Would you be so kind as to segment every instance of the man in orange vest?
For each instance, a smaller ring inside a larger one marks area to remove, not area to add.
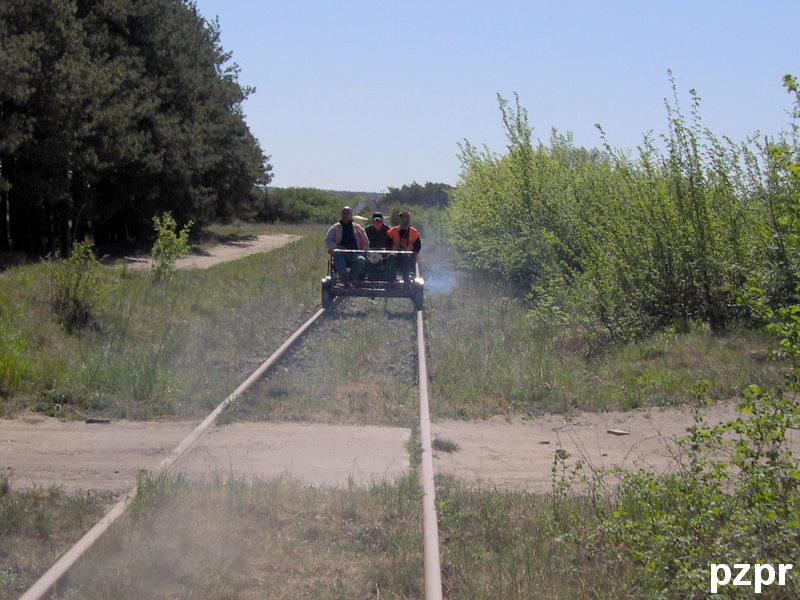
[[[405,255],[391,255],[388,262],[387,277],[388,281],[394,281],[396,270],[399,266],[404,282],[409,283],[411,270],[416,261],[416,257],[421,249],[421,239],[419,231],[410,225],[411,214],[405,210],[398,214],[399,225],[390,228],[387,234],[391,243],[391,250],[413,251],[415,256]]]

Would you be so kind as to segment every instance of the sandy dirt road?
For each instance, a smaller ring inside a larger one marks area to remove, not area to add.
[[[215,428],[199,442],[177,469],[192,477],[237,475],[246,478],[268,478],[287,476],[317,486],[347,486],[351,481],[359,485],[386,479],[392,480],[408,468],[406,445],[409,433],[408,429],[370,426],[362,427],[289,423],[229,424]],[[107,424],[88,424],[81,422],[63,422],[50,418],[39,417],[19,420],[0,420],[0,473],[10,476],[12,488],[59,485],[70,491],[85,489],[116,495],[130,491],[140,471],[151,471],[197,424],[186,422],[163,423],[118,421]]]
[[[654,409],[626,412],[584,413],[565,421],[564,416],[550,415],[531,420],[467,422],[443,421],[432,423],[433,436],[458,443],[459,449],[451,453],[436,451],[435,468],[438,473],[450,473],[463,480],[491,487],[544,492],[551,490],[553,457],[559,444],[572,455],[571,462],[580,457],[595,467],[652,468],[662,472],[673,464],[668,442],[692,423],[692,413],[686,409]],[[291,423],[241,423],[217,427],[201,441],[179,467],[191,477],[232,474],[244,478],[268,478],[286,475],[311,485],[330,486],[364,485],[376,480],[393,479],[409,468],[406,444],[410,431],[405,428]],[[15,420],[0,420],[0,472],[10,476],[13,487],[59,484],[69,490],[86,489],[115,494],[130,490],[139,470],[152,470],[193,427],[195,423],[115,422],[106,425],[65,422],[39,416]],[[719,422],[735,415],[734,403],[720,403],[704,411],[707,422]],[[631,432],[626,436],[607,433],[609,429]],[[791,442],[800,451],[797,435]]]
[[[510,422],[498,419],[482,422],[445,421],[432,424],[432,435],[457,443],[460,449],[451,453],[437,452],[435,458],[436,472],[452,474],[461,480],[486,486],[548,493],[552,488],[552,468],[556,449],[561,447],[571,455],[566,465],[573,465],[579,458],[588,466],[599,468],[619,467],[632,470],[640,467],[662,472],[675,467],[672,439],[684,434],[687,427],[693,424],[692,411],[686,408],[652,408],[625,412],[581,413],[568,419],[561,415],[547,415],[531,420],[516,419]],[[724,402],[702,410],[706,422],[715,424],[736,416],[735,402]]]
[[[238,259],[252,254],[270,251],[297,240],[302,236],[281,233],[279,234],[263,234],[253,238],[227,242],[219,244],[208,250],[203,254],[184,256],[177,261],[176,268],[181,269],[206,269],[220,263]],[[128,257],[129,268],[136,270],[149,270],[153,261],[148,257]]]

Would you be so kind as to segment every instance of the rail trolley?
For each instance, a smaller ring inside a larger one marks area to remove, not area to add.
[[[329,257],[327,275],[322,279],[321,294],[322,308],[328,308],[336,297],[343,296],[377,298],[407,298],[411,300],[415,310],[423,310],[423,299],[424,279],[420,276],[417,255],[411,251],[371,250],[353,250],[335,249]],[[353,281],[341,281],[334,267],[334,255],[338,253],[352,253],[364,255],[366,259],[366,265],[360,277]],[[397,268],[393,277],[391,277],[391,262],[399,263],[402,258],[413,261],[409,277],[403,278],[402,269]]]

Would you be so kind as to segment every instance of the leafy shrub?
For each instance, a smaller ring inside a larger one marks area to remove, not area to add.
[[[91,245],[87,242],[77,242],[73,247],[69,256],[63,259],[49,258],[47,269],[49,282],[50,304],[60,323],[70,332],[86,327],[91,321],[97,308],[101,302],[107,288],[101,285],[102,268],[94,254]]]
[[[787,374],[784,386],[772,392],[755,386],[748,388],[737,418],[712,427],[698,419],[678,443],[679,469],[674,473],[662,475],[642,470],[624,475],[616,494],[612,513],[601,526],[599,539],[603,550],[622,562],[632,561],[641,567],[642,587],[658,598],[683,598],[704,596],[709,584],[709,564],[714,563],[793,563],[800,538],[800,462],[787,444],[790,433],[800,429],[800,408],[795,399],[800,386],[800,305],[774,312],[757,300],[755,308],[771,321],[768,329],[779,337],[779,356],[789,360],[794,368]],[[789,578],[790,588],[778,592],[794,598],[800,591],[800,578]]]
[[[800,268],[800,181],[792,169],[800,148],[786,140],[763,144],[754,139],[741,145],[715,136],[701,125],[699,96],[692,90],[691,117],[684,116],[676,99],[667,105],[670,129],[663,137],[664,151],[647,135],[635,159],[610,147],[590,150],[574,147],[571,136],[553,132],[549,144],[534,144],[526,110],[499,97],[500,108],[509,141],[507,152],[502,156],[465,143],[461,149],[462,172],[460,185],[451,193],[449,225],[459,257],[468,267],[498,275],[532,298],[548,303],[558,299],[581,319],[589,337],[623,342],[665,327],[688,328],[693,321],[707,323],[716,331],[743,316],[734,300],[750,279],[761,282],[773,307],[798,301],[796,290]]]
[[[177,223],[168,210],[160,217],[154,215],[153,220],[154,227],[157,234],[157,238],[152,248],[153,272],[155,278],[162,281],[170,279],[174,274],[176,262],[181,255],[190,252],[190,247],[188,242],[189,230],[194,222],[190,221],[182,228],[180,232],[176,233]]]

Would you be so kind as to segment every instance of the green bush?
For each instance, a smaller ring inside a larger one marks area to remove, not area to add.
[[[750,279],[762,284],[773,307],[795,302],[800,260],[800,182],[791,167],[800,151],[796,141],[781,140],[766,145],[753,140],[740,145],[714,135],[701,125],[699,96],[692,91],[691,117],[684,117],[676,99],[667,105],[670,131],[663,136],[664,150],[646,135],[635,159],[606,145],[601,151],[574,147],[571,136],[553,132],[549,144],[534,144],[526,110],[499,97],[501,114],[509,138],[508,151],[501,156],[465,143],[461,149],[462,172],[460,185],[452,192],[448,222],[460,260],[469,267],[497,275],[538,302],[548,304],[557,298],[584,326],[588,335],[622,342],[671,325],[685,331],[695,320],[708,324],[716,331],[743,317],[735,299]]]
[[[768,329],[779,338],[777,354],[791,362],[792,367],[783,386],[772,392],[754,385],[748,389],[737,418],[712,427],[699,419],[677,446],[678,470],[667,475],[642,470],[624,475],[615,496],[611,514],[603,523],[596,539],[604,552],[608,552],[621,562],[633,562],[641,568],[642,587],[654,598],[686,598],[704,596],[709,584],[709,564],[714,563],[793,563],[800,538],[800,461],[787,443],[792,432],[800,429],[800,407],[795,399],[800,386],[800,305],[774,312],[757,299],[756,308],[770,323]],[[771,591],[795,598],[800,591],[800,578],[789,578],[789,588]]]
[[[174,274],[176,262],[181,255],[190,252],[190,247],[188,241],[189,231],[193,223],[190,221],[182,228],[180,232],[176,233],[177,224],[170,212],[166,212],[160,217],[154,215],[153,220],[154,228],[157,234],[157,238],[152,248],[151,254],[153,259],[152,273],[156,279],[162,281],[170,279]]]
[[[67,331],[71,332],[85,327],[90,324],[106,290],[105,286],[101,285],[102,268],[94,254],[91,245],[87,242],[78,242],[73,247],[69,257],[61,259],[49,257],[47,268],[49,282],[50,304],[55,315]]]

